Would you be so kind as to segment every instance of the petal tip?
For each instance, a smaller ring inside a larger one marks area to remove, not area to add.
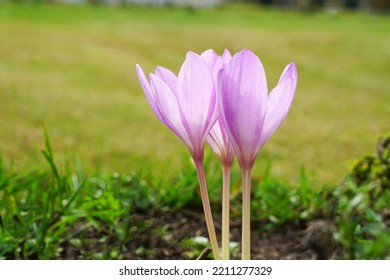
[[[294,80],[297,80],[298,76],[298,73],[295,62],[290,62],[285,68],[280,78],[281,81],[284,78],[290,78]]]
[[[142,71],[143,73],[143,71],[140,65],[138,64],[136,64],[136,71],[138,72]]]
[[[186,60],[190,58],[191,59],[199,57],[200,56],[196,53],[192,51],[188,51],[186,55]]]
[[[295,62],[291,62],[289,65],[289,67],[293,68],[296,72],[296,63]]]
[[[290,75],[294,77],[292,78],[297,78],[298,74],[298,73],[297,69],[296,64],[295,62],[291,62],[289,65]]]
[[[246,48],[245,48],[239,53],[242,53],[242,55],[247,56],[256,56],[252,51]]]
[[[231,56],[231,51],[230,53],[229,49],[225,48],[224,51],[223,56],[226,55]]]

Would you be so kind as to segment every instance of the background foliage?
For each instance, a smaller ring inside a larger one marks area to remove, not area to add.
[[[185,148],[175,136],[157,120],[151,111],[141,90],[135,71],[135,64],[140,63],[146,72],[153,71],[156,65],[162,65],[178,72],[187,51],[192,50],[199,53],[211,47],[220,53],[227,47],[234,53],[245,47],[251,49],[262,59],[267,74],[269,90],[275,86],[286,64],[295,60],[299,74],[299,82],[293,106],[286,120],[262,151],[254,169],[254,177],[260,177],[264,172],[268,161],[272,161],[272,174],[298,184],[302,165],[309,179],[318,184],[340,182],[345,174],[348,160],[369,152],[379,134],[388,130],[388,74],[390,70],[390,56],[389,17],[357,13],[353,14],[345,13],[338,14],[320,13],[308,15],[291,11],[267,10],[250,6],[232,6],[198,10],[136,7],[118,8],[51,5],[5,5],[0,6],[0,37],[5,39],[0,44],[0,150],[6,163],[21,169],[45,164],[38,152],[43,142],[41,127],[43,123],[50,129],[53,147],[59,160],[64,161],[68,158],[80,158],[88,174],[98,171],[129,173],[133,170],[146,169],[165,177],[175,176],[182,166],[181,155],[185,153]]]

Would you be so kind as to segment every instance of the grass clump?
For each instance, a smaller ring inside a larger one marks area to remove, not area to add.
[[[180,254],[167,253],[166,258],[194,258],[206,245],[195,243],[196,229],[190,224],[201,217],[201,204],[194,167],[188,160],[182,172],[175,180],[162,182],[137,172],[127,175],[116,173],[112,175],[98,174],[87,177],[79,166],[73,173],[67,167],[63,173],[58,170],[47,134],[45,132],[45,149],[42,153],[48,162],[49,169],[17,172],[7,169],[0,160],[0,259],[58,259],[67,258],[90,259],[144,259],[161,257],[159,246],[176,249]],[[307,178],[304,171],[301,172],[301,183],[296,187],[290,187],[273,178],[268,170],[259,182],[255,181],[252,196],[252,222],[258,225],[256,232],[266,232],[288,224],[304,224],[314,219],[326,219],[335,225],[334,236],[342,254],[338,257],[352,259],[388,259],[390,255],[390,239],[388,206],[390,202],[390,191],[387,184],[389,166],[388,149],[388,135],[380,141],[377,154],[357,161],[341,185],[333,187],[313,188]],[[220,216],[221,180],[217,164],[208,158],[206,167],[215,179],[208,177],[212,207],[217,220]],[[239,173],[235,170],[232,177],[232,220],[240,217],[240,188]],[[183,231],[183,236],[172,236],[176,219],[182,219],[189,231]]]

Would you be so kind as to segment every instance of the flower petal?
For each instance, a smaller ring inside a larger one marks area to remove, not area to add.
[[[212,72],[214,82],[216,81],[218,74],[219,71],[223,66],[222,58],[216,54],[214,50],[210,49],[205,51],[201,54],[201,56],[209,67],[211,72]]]
[[[160,121],[164,122],[164,118],[161,115],[156,106],[156,100],[155,95],[141,67],[137,64],[136,66],[136,70],[140,83],[145,95],[148,102],[153,112],[160,120]]]
[[[192,142],[196,148],[202,148],[206,137],[218,116],[216,110],[216,98],[213,78],[209,67],[206,63],[203,58],[192,52],[189,52],[184,63],[179,73],[177,87],[179,108],[182,121]]]
[[[276,87],[272,91],[268,97],[268,102],[264,125],[261,137],[261,142],[258,149],[260,149],[264,144],[274,133],[281,124],[287,115],[290,109],[295,93],[298,77],[297,71],[295,63],[291,63],[287,65],[282,74]]]
[[[241,164],[253,164],[256,155],[258,151],[257,148],[260,138],[265,116],[267,103],[267,87],[265,73],[262,65],[258,57],[248,50],[244,50],[239,53],[235,54],[229,64],[225,69],[221,83],[221,88],[219,93],[221,101],[220,107],[223,113],[224,124],[234,148],[237,156]]]
[[[174,95],[176,96],[176,93],[177,79],[176,75],[170,71],[170,70],[160,66],[159,66],[157,67],[156,68],[155,75],[161,78],[169,87]]]
[[[226,48],[222,56],[223,66],[226,67],[230,62],[232,58],[232,56],[229,50],[227,49]]]
[[[171,129],[174,133],[178,135],[183,142],[189,147],[191,146],[188,135],[184,127],[180,116],[179,109],[176,97],[172,92],[167,84],[159,77],[153,74],[150,74],[151,86],[153,90],[156,94],[156,105],[162,116],[167,127]]]
[[[214,50],[210,49],[205,51],[201,54],[201,56],[210,68],[211,69],[213,69],[214,65],[218,58],[218,56],[217,54]]]
[[[210,131],[209,135],[207,137],[207,141],[210,145],[213,151],[219,155],[220,156],[222,156],[222,153],[224,149],[224,137],[223,137],[219,119],[217,120],[214,125]]]
[[[215,123],[206,139],[213,151],[217,154],[218,154],[222,161],[228,164],[231,164],[234,158],[234,152],[228,136],[226,131],[224,128],[223,123],[221,118],[218,118],[218,119]]]

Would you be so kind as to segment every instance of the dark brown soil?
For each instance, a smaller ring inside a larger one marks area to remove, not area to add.
[[[187,210],[182,210],[176,213],[166,213],[159,210],[152,209],[147,211],[134,213],[129,217],[129,230],[131,238],[127,240],[119,240],[113,235],[92,229],[80,232],[79,238],[87,242],[81,246],[76,246],[70,242],[63,244],[64,249],[58,258],[65,259],[89,259],[98,257],[106,259],[156,259],[161,260],[196,259],[206,246],[192,241],[196,237],[207,237],[207,231],[203,213]],[[310,222],[304,221],[283,224],[264,232],[266,222],[252,223],[251,240],[251,247],[252,259],[294,259],[341,258],[343,250],[334,244],[326,244],[327,240],[332,240],[331,235],[325,238],[316,236],[319,231],[310,231],[310,225],[318,222],[315,220]],[[236,249],[232,250],[232,259],[240,259],[241,224],[239,220],[231,222],[231,241],[237,244]],[[317,252],[322,248],[328,250],[325,255],[318,257]],[[215,226],[219,240],[221,225],[217,221]],[[331,222],[322,220],[319,224],[323,223],[331,225]],[[208,254],[207,259],[212,258],[212,254]],[[312,242],[313,232],[316,241]],[[215,221],[221,220],[215,217]],[[104,238],[101,236],[109,236]]]

